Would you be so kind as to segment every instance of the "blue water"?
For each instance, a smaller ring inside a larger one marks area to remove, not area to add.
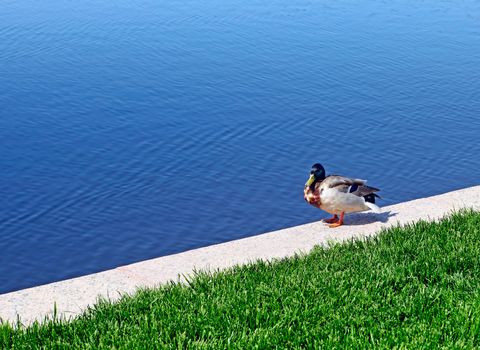
[[[0,293],[108,269],[116,266],[321,219],[326,215],[303,202],[303,189],[311,164],[321,161],[329,171],[368,179],[371,185],[382,188],[382,206],[480,184],[480,2],[476,1],[265,1],[253,0],[119,1],[1,0],[0,13]]]

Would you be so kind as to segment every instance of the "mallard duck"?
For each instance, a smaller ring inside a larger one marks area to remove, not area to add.
[[[324,167],[321,164],[317,163],[312,166],[309,178],[305,185],[304,192],[304,198],[308,203],[333,215],[334,217],[324,220],[331,227],[337,227],[342,225],[345,213],[349,213],[370,210],[376,212],[380,212],[380,208],[375,203],[375,197],[381,198],[375,193],[381,190],[366,185],[367,180],[355,179],[337,175],[332,175],[326,176]]]

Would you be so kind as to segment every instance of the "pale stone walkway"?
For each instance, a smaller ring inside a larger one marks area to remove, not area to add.
[[[440,218],[454,210],[466,207],[480,210],[480,186],[468,188],[440,195],[402,203],[382,208],[381,214],[365,213],[347,215],[344,227],[330,229],[320,222],[312,223],[267,233],[256,236],[149,260],[90,275],[0,295],[0,318],[5,321],[16,322],[18,314],[23,324],[27,325],[34,320],[43,320],[45,316],[51,315],[56,304],[57,314],[67,318],[77,315],[88,306],[94,304],[100,295],[115,300],[122,294],[134,292],[137,287],[150,287],[172,280],[178,280],[179,275],[189,274],[194,270],[218,269],[261,259],[269,259],[291,256],[297,252],[307,252],[317,244],[323,244],[331,240],[340,241],[354,237],[368,236],[377,233],[382,228],[397,224],[404,224],[422,219],[433,220]]]

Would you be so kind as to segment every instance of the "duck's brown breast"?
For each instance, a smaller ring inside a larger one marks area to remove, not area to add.
[[[308,186],[307,185],[304,189],[304,198],[309,204],[318,208],[320,208],[320,203],[321,205],[320,198],[318,189],[313,190]]]

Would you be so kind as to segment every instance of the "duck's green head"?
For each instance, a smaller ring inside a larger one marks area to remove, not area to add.
[[[318,182],[318,181],[322,181],[325,179],[326,175],[324,167],[320,164],[319,163],[315,163],[312,167],[311,171],[310,172],[310,176],[308,180],[305,185],[306,186],[310,186]]]

